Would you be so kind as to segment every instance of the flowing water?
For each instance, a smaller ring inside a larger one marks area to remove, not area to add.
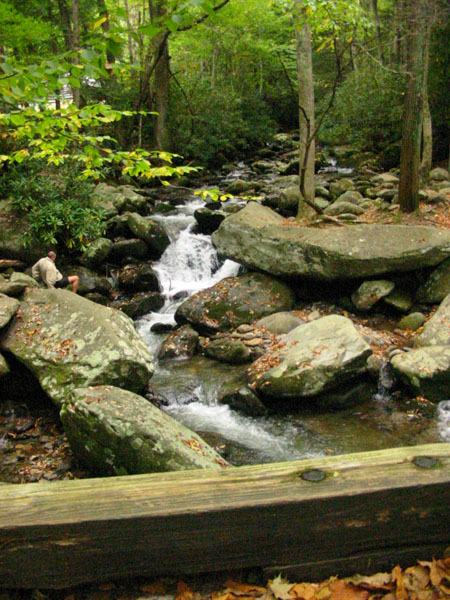
[[[219,448],[227,459],[235,465],[290,460],[300,458],[369,450],[450,440],[450,401],[440,404],[435,414],[424,415],[411,400],[401,406],[391,395],[393,383],[388,369],[381,370],[378,384],[358,406],[338,410],[316,410],[307,403],[286,413],[262,417],[248,417],[219,402],[220,394],[245,382],[244,374],[245,368],[222,364],[200,355],[188,360],[173,360],[158,364],[151,382],[152,390],[166,412],[204,437],[206,441]],[[213,285],[225,277],[237,275],[240,265],[231,261],[220,262],[208,236],[195,233],[194,211],[205,203],[200,199],[196,198],[177,208],[176,215],[152,217],[160,222],[168,233],[171,243],[159,261],[152,266],[158,274],[165,301],[164,307],[158,312],[145,315],[135,325],[156,358],[160,347],[167,334],[156,334],[152,330],[155,324],[175,325],[174,315],[177,308],[189,295]]]

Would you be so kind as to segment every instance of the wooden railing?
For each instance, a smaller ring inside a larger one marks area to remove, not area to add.
[[[442,556],[450,541],[450,444],[429,445],[228,469],[223,471],[204,470],[83,480],[0,486],[0,586],[14,588],[62,588],[82,583],[130,576],[203,572],[246,567],[261,567],[272,572],[295,571],[296,576],[309,580],[333,574],[378,569],[393,563]]]

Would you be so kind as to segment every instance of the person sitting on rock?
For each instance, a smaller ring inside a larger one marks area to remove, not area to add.
[[[72,292],[77,293],[79,281],[79,277],[76,275],[63,276],[55,266],[56,254],[54,251],[49,251],[48,255],[42,258],[32,266],[32,276],[36,279],[41,279],[46,284],[48,288],[63,288],[70,284],[72,285]]]

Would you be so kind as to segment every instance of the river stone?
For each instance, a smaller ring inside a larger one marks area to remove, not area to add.
[[[414,301],[412,294],[409,290],[396,287],[393,291],[383,298],[383,302],[394,308],[399,311],[404,313],[408,313],[411,309],[413,305]]]
[[[96,205],[100,206],[108,211],[108,216],[114,216],[114,213],[110,210],[111,205],[115,208],[115,212],[135,211],[140,212],[144,210],[147,204],[147,199],[136,192],[132,186],[126,185],[122,185],[115,187],[109,185],[105,183],[101,183],[96,186],[93,198]]]
[[[218,399],[219,404],[225,404],[229,406],[233,409],[247,415],[256,417],[259,416],[264,416],[268,414],[268,410],[257,396],[247,387],[244,386],[235,391],[227,393]]]
[[[394,289],[395,285],[393,282],[384,280],[365,281],[351,297],[353,303],[358,310],[363,311],[368,311],[382,298],[388,295]]]
[[[384,173],[383,173],[373,176],[370,180],[371,182],[377,184],[384,185],[388,184],[397,185],[399,181],[399,178],[395,174],[388,172]]]
[[[286,335],[282,343],[267,352],[249,368],[249,381],[258,394],[265,399],[273,401],[313,396],[351,380],[366,370],[366,362],[371,353],[370,347],[357,331],[350,319],[337,315],[330,315],[298,327]]]
[[[364,198],[360,192],[355,190],[349,190],[345,192],[337,199],[337,202],[344,202],[359,205],[364,201]],[[317,189],[316,187],[316,191],[317,193]]]
[[[28,289],[10,326],[0,339],[0,348],[14,354],[38,379],[41,386],[57,405],[61,405],[70,391],[76,387],[103,384],[112,384],[140,393],[145,387],[153,372],[152,357],[146,345],[135,329],[131,320],[119,311],[99,305],[69,291],[58,289]]]
[[[404,330],[410,330],[415,331],[425,323],[426,319],[425,315],[419,312],[415,312],[405,316],[400,320],[398,324],[398,328]]]
[[[160,292],[161,290],[157,274],[150,265],[145,263],[136,265],[130,264],[122,268],[119,274],[119,284],[120,288],[130,292],[138,292],[153,291]]]
[[[434,345],[412,350],[409,352],[398,354],[391,359],[391,364],[402,380],[416,393],[424,396],[431,401],[438,401],[450,399],[450,345]]]
[[[127,224],[132,234],[145,242],[149,250],[150,257],[156,259],[160,258],[170,243],[169,237],[163,227],[158,223],[150,219],[143,217],[136,213],[131,213],[127,215]]]
[[[447,295],[450,294],[450,258],[441,263],[430,275],[425,283],[417,290],[416,299],[418,302],[434,304],[442,302]]]
[[[350,179],[346,178],[341,179],[330,183],[329,188],[330,193],[333,198],[338,198],[344,193],[349,190],[354,190],[355,186],[354,182]]]
[[[115,242],[112,247],[110,253],[111,260],[118,261],[130,257],[142,259],[149,256],[149,249],[146,243],[140,239],[127,239]]]
[[[240,179],[236,179],[236,180],[230,183],[227,187],[225,191],[230,194],[234,195],[238,195],[246,192],[252,189],[253,185],[252,183]]]
[[[286,188],[282,190],[279,199],[278,204],[279,208],[282,213],[291,214],[295,213],[297,210],[300,198],[300,191],[299,186],[295,185]]]
[[[291,309],[294,302],[294,295],[292,291],[286,284],[261,273],[249,273],[236,277],[230,277],[223,280],[212,287],[201,291],[188,298],[177,310],[175,314],[175,320],[180,324],[190,323],[193,327],[202,333],[222,331],[233,329],[244,323],[251,323],[257,319],[272,313]]]
[[[349,278],[365,278],[391,272],[412,271],[427,266],[434,266],[450,256],[450,231],[441,231],[431,227],[392,225],[360,225],[321,229],[300,227],[293,224],[287,225],[282,217],[267,207],[251,202],[238,213],[227,217],[211,238],[219,254],[252,268],[267,272],[275,276],[290,277],[302,276],[320,280],[335,280]]]
[[[431,171],[429,175],[429,179],[433,181],[446,181],[450,180],[449,173],[446,169],[437,167]]]
[[[112,247],[113,243],[110,239],[106,238],[98,238],[89,244],[88,248],[84,251],[80,260],[84,265],[91,266],[95,267],[100,265],[108,256]]]
[[[347,214],[352,215],[361,215],[366,211],[360,206],[351,202],[343,201],[339,199],[335,202],[327,207],[324,211],[325,215],[336,216]]]
[[[32,277],[23,273],[19,272],[13,272],[9,279],[4,279],[0,280],[0,293],[10,296],[15,297],[19,296],[24,292],[27,287],[40,287],[38,282]]]
[[[164,297],[158,292],[143,292],[135,295],[131,298],[128,299],[116,300],[110,306],[121,311],[134,320],[151,312],[160,310],[164,304]]]
[[[443,301],[436,312],[427,323],[426,323],[422,332],[415,340],[415,345],[421,347],[425,346],[446,345],[444,346],[450,345],[450,294]]]
[[[9,366],[5,358],[0,353],[0,377],[2,377],[6,375],[10,372]]]
[[[193,328],[188,325],[184,325],[171,333],[163,343],[159,352],[158,358],[162,360],[166,359],[179,358],[185,359],[190,358],[195,354],[199,340],[199,335]]]
[[[220,225],[227,215],[226,213],[220,210],[212,210],[207,207],[196,210],[194,213],[194,217],[197,221],[198,227],[201,233],[209,235],[213,233]]]
[[[10,321],[17,311],[20,304],[18,300],[10,297],[6,295],[0,293],[0,329],[4,328]]]
[[[263,327],[270,332],[274,334],[285,334],[297,327],[305,323],[305,321],[301,318],[288,311],[284,311],[272,314],[259,320],[254,324],[255,328]]]
[[[251,362],[251,353],[249,349],[242,341],[230,339],[231,338],[221,338],[219,339],[213,340],[203,348],[205,355],[221,362],[232,364],[242,364]]]
[[[140,474],[158,472],[206,468],[219,469],[226,467],[227,463],[207,444],[197,434],[180,424],[171,417],[157,408],[144,398],[128,391],[110,386],[75,389],[69,401],[61,408],[61,419],[74,454],[94,471],[108,475]]]
[[[74,266],[68,266],[64,267],[64,275],[78,275],[79,278],[78,293],[83,296],[89,293],[99,293],[107,297],[110,297],[112,292],[112,286],[108,279],[99,275],[93,271],[83,266],[76,265]]]

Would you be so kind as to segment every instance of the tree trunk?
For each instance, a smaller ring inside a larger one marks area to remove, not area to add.
[[[423,115],[422,144],[422,160],[420,170],[422,178],[428,179],[432,166],[432,119],[429,102],[428,89],[429,54],[430,38],[430,28],[427,28],[426,39],[424,53],[424,65],[423,88]]]
[[[157,112],[154,119],[153,140],[154,146],[159,150],[168,150],[170,145],[169,134],[167,128],[167,117],[169,101],[170,69],[169,63],[170,59],[169,55],[168,36],[164,33],[156,36],[152,43],[153,54],[155,57],[155,66],[153,74],[153,82],[151,98],[152,100],[152,109]],[[151,21],[156,22],[167,13],[166,0],[149,0],[149,9]]]
[[[131,65],[134,61],[133,42],[131,33],[132,29],[130,13],[129,9],[128,2],[127,0],[124,0],[124,4],[126,13],[126,17],[128,32],[128,43],[129,61]]]
[[[424,63],[425,30],[424,0],[405,0],[405,7],[405,30],[407,34],[408,64],[408,84],[404,104],[399,193],[400,211],[405,212],[412,212],[419,208],[420,162],[420,153],[422,126],[423,104],[423,85]]]
[[[384,62],[383,48],[382,43],[381,29],[381,25],[379,16],[378,11],[378,4],[377,0],[370,0],[370,6],[374,21],[377,34],[378,42],[378,53],[381,64]]]
[[[72,0],[72,50],[76,53],[80,48],[79,18],[79,0]],[[72,89],[73,101],[75,105],[79,108],[81,95],[80,94],[80,88],[73,86]]]
[[[315,189],[315,169],[314,110],[314,93],[313,82],[311,37],[309,25],[305,22],[296,28],[298,85],[299,101],[299,124],[300,136],[299,151],[300,173],[300,197],[297,215],[298,219],[313,212],[308,203],[314,203]],[[302,15],[303,7],[302,2],[296,1],[295,6],[298,15]]]

